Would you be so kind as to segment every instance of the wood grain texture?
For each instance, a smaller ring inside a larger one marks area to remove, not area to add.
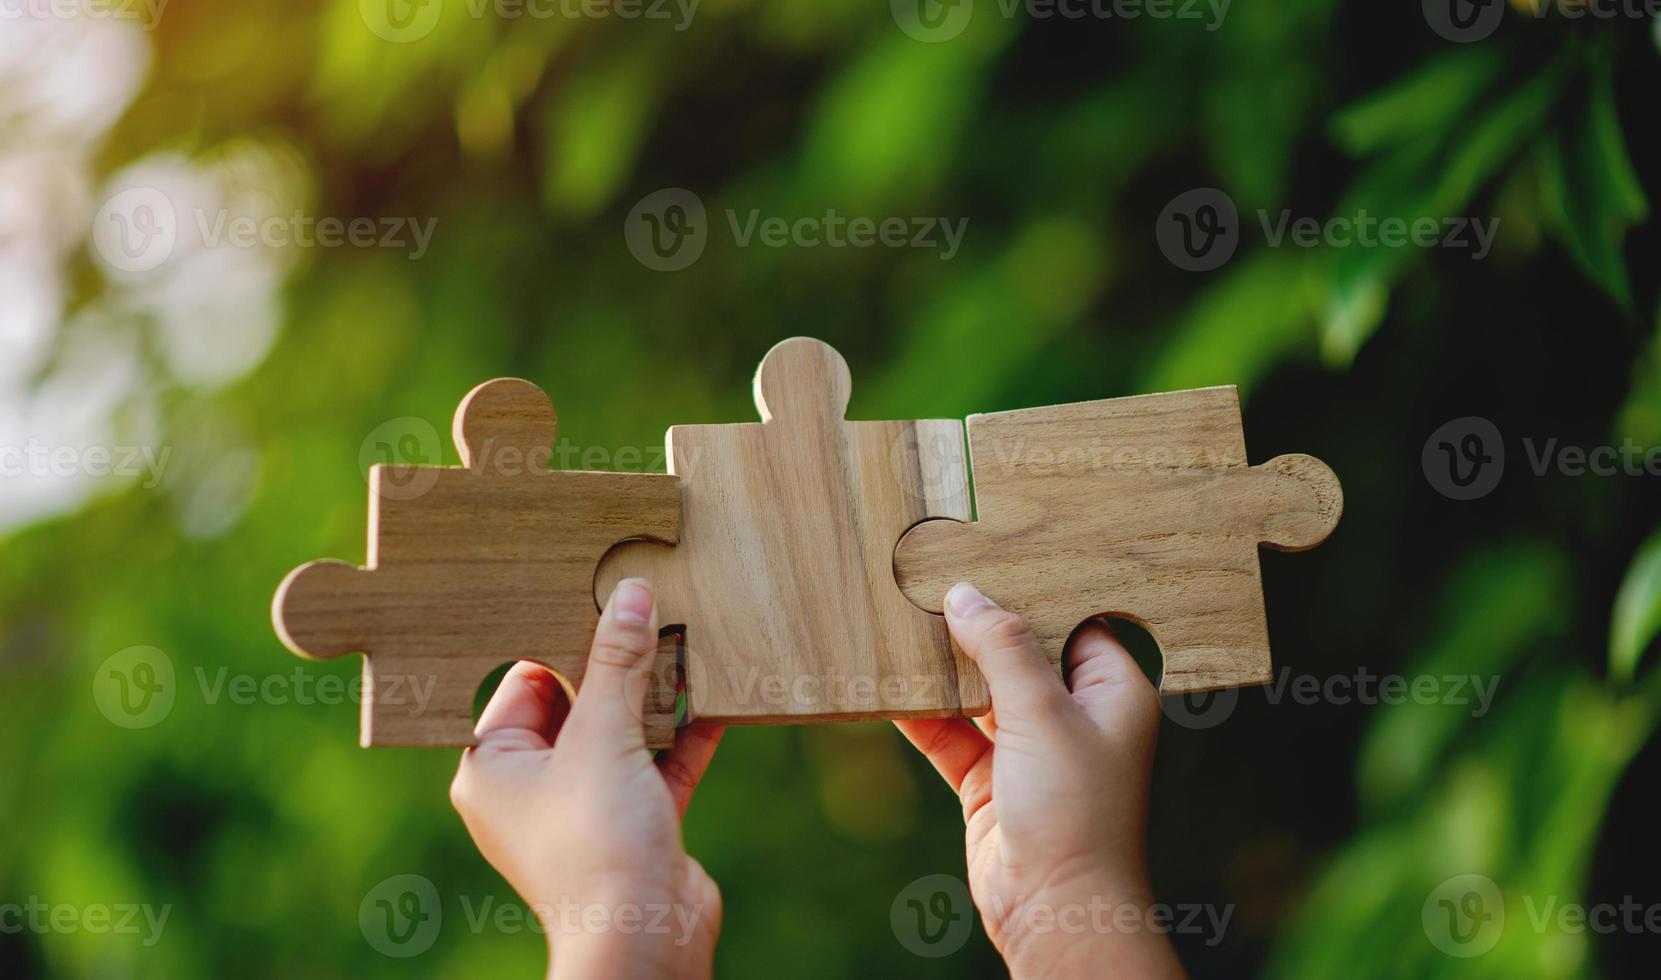
[[[682,537],[675,548],[637,542],[621,545],[603,559],[595,584],[600,596],[623,577],[644,576],[656,585],[663,622],[685,625],[690,716],[733,724],[750,724],[937,716],[984,712],[988,703],[983,680],[966,659],[951,649],[942,618],[925,613],[902,596],[893,577],[893,546],[911,525],[931,517],[969,518],[961,423],[955,420],[845,421],[852,380],[839,353],[819,341],[797,337],[776,345],[761,362],[753,392],[761,423],[674,426],[667,434],[672,471],[682,480]]]
[[[1343,509],[1341,486],[1329,467],[1308,455],[1281,456],[1255,467],[1248,465],[1236,388],[1220,387],[970,416],[968,426],[977,522],[936,521],[920,524],[904,536],[895,552],[895,578],[906,595],[923,609],[940,610],[944,594],[956,581],[968,580],[1001,605],[1025,617],[1058,670],[1067,638],[1086,620],[1106,613],[1144,624],[1165,656],[1162,693],[1193,692],[1268,682],[1272,671],[1257,550],[1260,543],[1281,550],[1307,550],[1327,538]]]
[[[318,561],[293,570],[281,583],[273,603],[273,622],[284,644],[303,657],[332,658],[351,652],[366,652],[361,742],[367,746],[460,746],[474,743],[472,709],[476,688],[495,667],[508,661],[535,660],[557,672],[572,692],[580,686],[598,616],[593,590],[594,569],[602,555],[620,540],[636,536],[674,542],[679,532],[680,500],[676,477],[660,474],[551,471],[546,466],[558,425],[552,404],[538,387],[520,379],[499,379],[477,386],[457,408],[453,429],[463,467],[374,466],[370,475],[368,563],[361,568],[337,561]],[[645,727],[655,748],[673,741],[674,644],[667,643],[657,659]]]

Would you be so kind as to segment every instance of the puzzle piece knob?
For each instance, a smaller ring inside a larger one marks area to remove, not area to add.
[[[286,647],[296,654],[313,659],[331,659],[353,652],[363,651],[368,645],[361,609],[361,589],[368,571],[341,561],[319,559],[294,569],[282,581],[273,599],[272,620],[277,634]]]
[[[499,378],[478,385],[462,400],[453,418],[452,434],[463,464],[476,472],[488,467],[490,460],[510,449],[519,460],[538,458],[546,460],[557,436],[557,416],[550,400],[540,387],[526,380],[514,378]]]
[[[846,362],[834,348],[816,339],[797,336],[777,343],[763,358],[753,384],[756,407],[764,422],[779,418],[802,420],[816,418],[838,421],[844,418],[851,391],[851,375]]]
[[[1295,552],[1311,549],[1326,539],[1337,525],[1343,506],[1342,487],[1335,473],[1321,460],[1305,454],[1288,454],[1276,457],[1251,469],[1272,477],[1272,503],[1264,515],[1261,541],[1267,546],[1278,550]]]

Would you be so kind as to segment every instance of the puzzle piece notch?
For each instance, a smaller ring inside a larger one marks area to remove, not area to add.
[[[973,416],[968,420],[978,522],[926,521],[905,534],[895,549],[895,578],[908,598],[929,612],[939,610],[945,591],[958,580],[969,580],[1001,605],[1025,616],[1058,671],[1066,642],[1079,624],[1102,614],[1129,619],[1147,627],[1165,655],[1164,693],[1180,693],[1267,682],[1272,674],[1256,546],[1299,551],[1315,546],[1334,529],[1343,505],[1341,488],[1333,471],[1311,456],[1289,455],[1247,467],[1236,391],[1222,387]]]
[[[558,420],[548,399],[535,385],[516,379],[499,379],[476,387],[458,406],[452,429],[464,467],[371,467],[368,566],[361,568],[339,561],[312,562],[289,573],[273,600],[273,623],[284,644],[301,656],[325,660],[361,650],[365,658],[362,741],[366,745],[459,746],[473,744],[472,704],[477,687],[500,663],[533,659],[556,673],[571,691],[580,686],[598,613],[592,597],[594,568],[614,543],[634,536],[675,541],[679,523],[679,481],[664,474],[560,472],[545,468]],[[650,745],[660,748],[672,742],[676,659],[672,645],[654,661],[654,683],[644,719]],[[427,479],[410,482],[411,471]]]
[[[644,576],[657,586],[663,622],[685,625],[691,715],[736,725],[982,714],[989,704],[983,680],[970,660],[952,648],[942,620],[919,611],[900,593],[893,579],[893,545],[910,526],[929,517],[969,518],[962,423],[956,420],[846,421],[852,386],[848,364],[831,346],[809,338],[791,338],[776,345],[762,359],[751,388],[761,422],[673,426],[667,435],[671,471],[682,478],[684,526],[681,541],[674,549],[636,542],[618,545],[602,560],[595,584],[598,597],[623,577]]]

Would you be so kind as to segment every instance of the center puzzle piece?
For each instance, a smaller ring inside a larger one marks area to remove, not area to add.
[[[1174,695],[1271,681],[1271,664],[1257,550],[1259,543],[1287,552],[1313,548],[1333,531],[1342,510],[1342,491],[1328,466],[1306,455],[1282,455],[1258,466],[1248,466],[1237,390],[1226,386],[970,416],[968,428],[978,521],[919,523],[900,541],[895,553],[895,577],[906,595],[924,609],[938,610],[950,585],[966,579],[1003,607],[1024,616],[1051,660],[1058,666],[1071,633],[1086,620],[1106,613],[1145,624],[1165,656],[1161,693]]]
[[[606,556],[594,581],[598,599],[623,577],[646,577],[656,588],[662,623],[685,625],[689,715],[732,725],[983,714],[989,704],[983,678],[951,644],[942,619],[914,606],[899,590],[893,575],[893,547],[909,527],[929,518],[968,519],[970,512],[960,421],[846,421],[844,415],[852,387],[847,364],[833,348],[817,340],[796,337],[779,343],[764,356],[752,388],[761,423],[672,426],[667,435],[671,470],[682,482],[682,528],[678,546],[626,542]]]
[[[496,666],[514,660],[535,660],[554,670],[571,691],[580,686],[598,617],[592,582],[597,561],[618,541],[637,536],[673,542],[678,532],[680,501],[676,477],[662,474],[552,471],[546,467],[558,424],[552,405],[539,387],[519,379],[499,379],[476,386],[456,410],[452,433],[464,464],[460,467],[372,467],[368,565],[362,569],[339,561],[315,561],[286,576],[273,601],[273,622],[284,644],[303,657],[328,658],[365,651],[361,738],[364,746],[460,746],[474,743],[472,709],[477,687]],[[659,649],[644,718],[648,745],[666,747],[674,736],[673,642]]]

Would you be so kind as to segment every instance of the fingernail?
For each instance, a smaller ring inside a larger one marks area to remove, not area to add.
[[[653,606],[653,595],[648,582],[644,579],[632,578],[620,581],[615,588],[610,601],[609,606],[613,620],[618,623],[628,625],[643,625],[649,623]]]
[[[966,582],[958,582],[946,593],[945,602],[947,609],[957,617],[966,617],[984,608],[996,605],[972,585]]]

